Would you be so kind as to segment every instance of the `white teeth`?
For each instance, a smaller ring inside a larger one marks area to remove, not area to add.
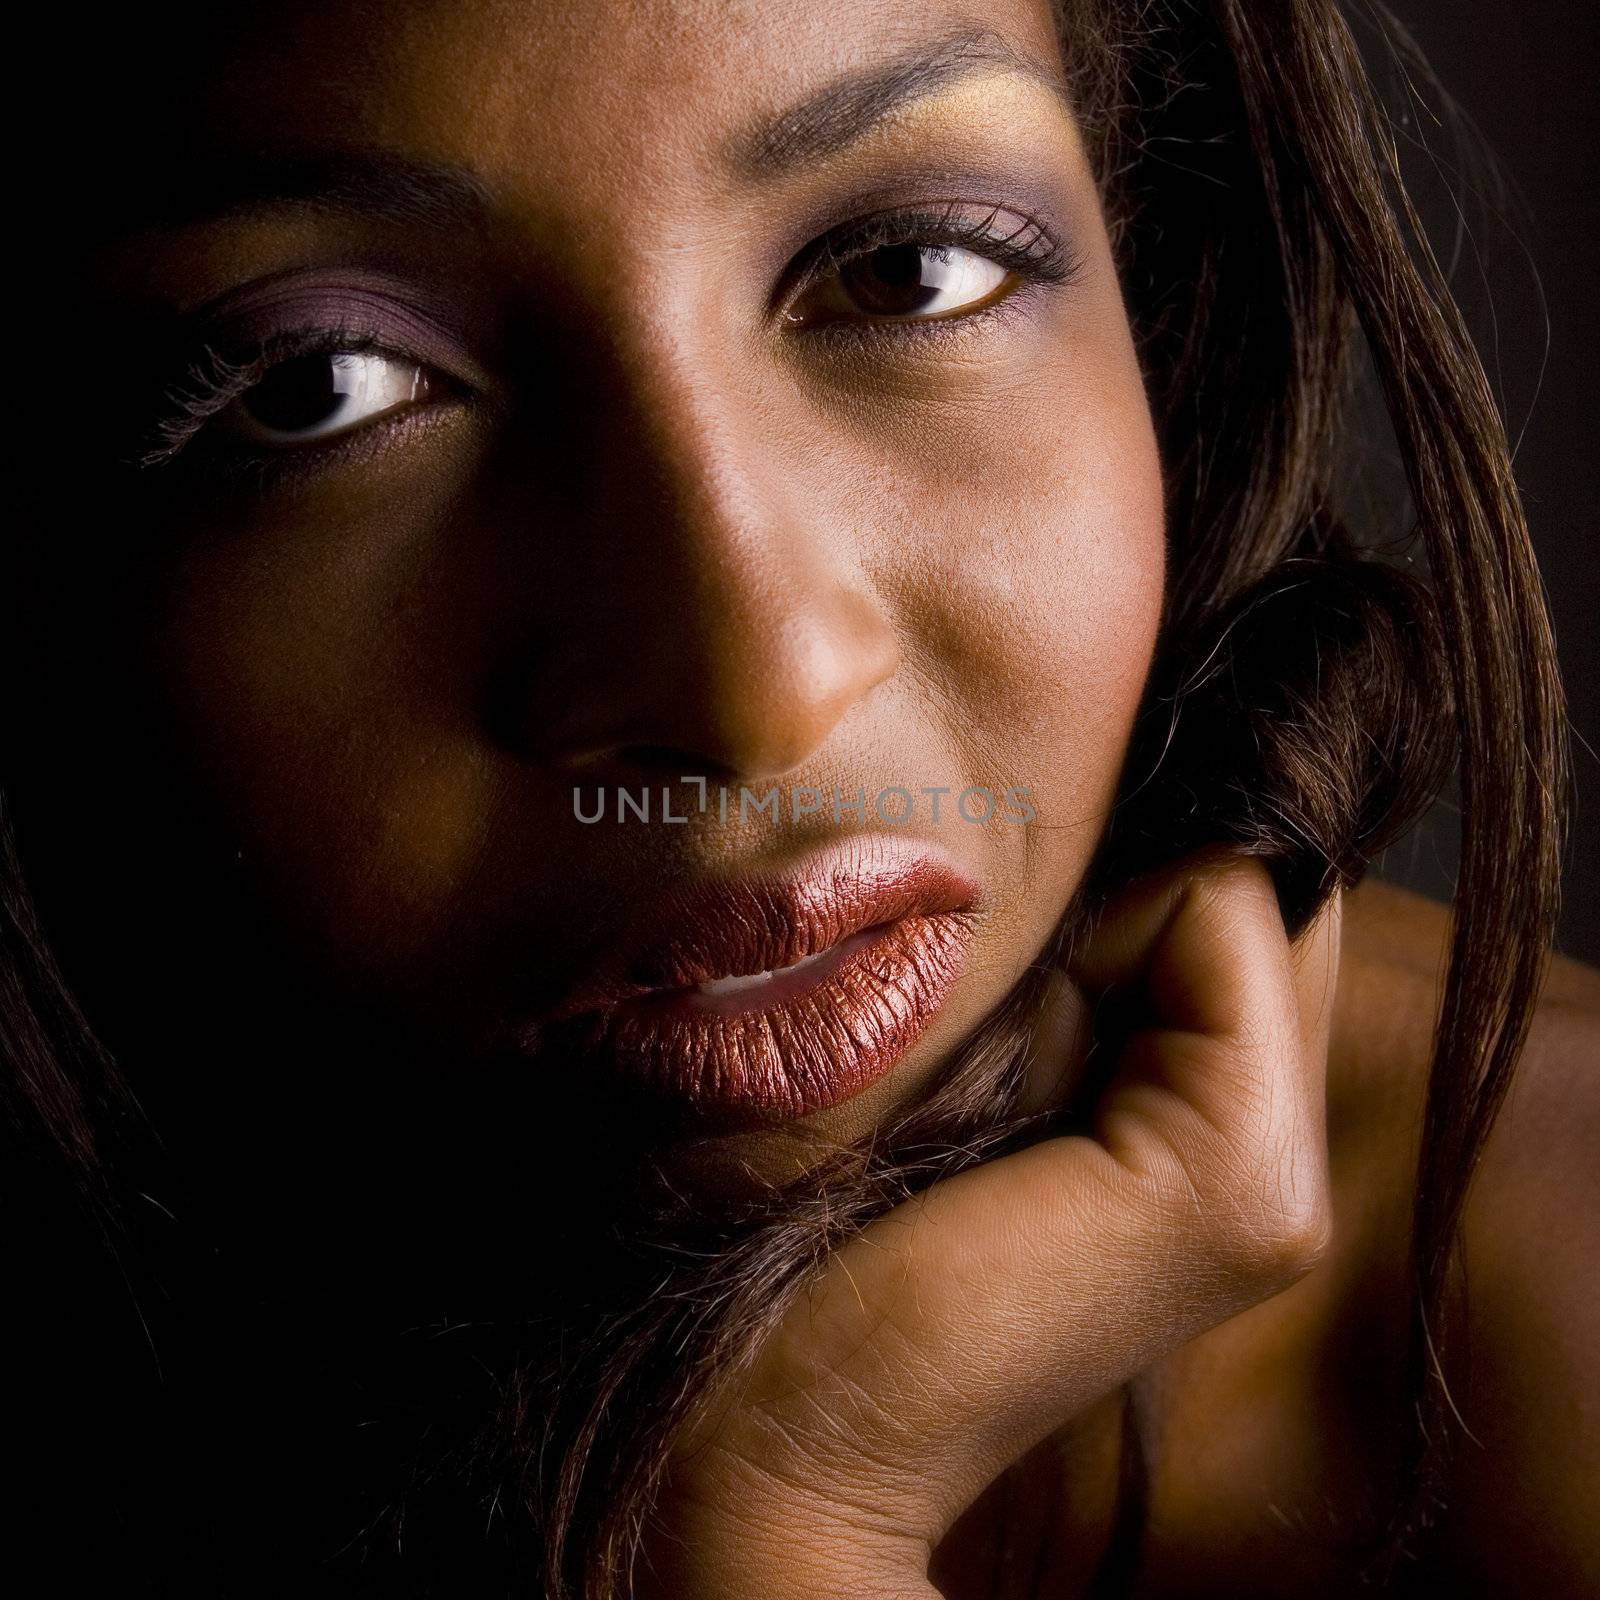
[[[764,971],[756,974],[733,976],[701,982],[697,987],[701,993],[713,995],[733,993],[763,984],[772,976],[771,971]]]
[[[737,975],[704,981],[696,985],[700,993],[715,995],[734,993],[762,985],[776,973],[785,974],[800,970],[820,960],[830,953],[830,949],[806,957],[788,966],[748,975]]]

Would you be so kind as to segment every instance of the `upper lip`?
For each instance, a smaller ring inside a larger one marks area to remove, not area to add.
[[[560,1021],[647,994],[690,987],[717,978],[771,971],[821,952],[861,930],[915,916],[969,911],[979,903],[980,891],[974,880],[942,853],[908,839],[863,834],[816,852],[785,872],[762,871],[710,882],[703,880],[669,893],[617,944],[609,958],[550,1014],[549,1021]]]

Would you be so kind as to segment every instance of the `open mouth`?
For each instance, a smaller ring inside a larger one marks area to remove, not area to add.
[[[538,1047],[627,1077],[701,1109],[750,1110],[798,1117],[841,1102],[882,1076],[927,1031],[964,969],[975,925],[976,885],[941,857],[900,840],[853,840],[787,877],[732,880],[700,887],[666,907],[648,938],[567,1001],[538,1033]]]
[[[887,932],[883,926],[875,926],[847,936],[831,947],[775,969],[706,980],[680,992],[685,1006],[715,1014],[733,1015],[764,1010],[814,990],[833,976],[851,955]]]

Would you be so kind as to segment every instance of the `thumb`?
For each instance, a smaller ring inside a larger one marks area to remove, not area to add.
[[[1236,857],[1187,863],[1123,896],[1100,921],[1073,976],[1086,995],[1136,985],[1146,1008],[1094,1110],[1094,1136],[1057,1136],[943,1180],[874,1222],[837,1252],[761,1353],[737,1405],[724,1418],[696,1497],[702,1505],[750,1502],[757,1483],[764,1525],[796,1528],[796,1547],[782,1552],[780,1593],[811,1593],[801,1582],[807,1527],[890,1547],[903,1565],[906,1548],[931,1548],[995,1475],[1071,1416],[1196,1334],[1287,1286],[1315,1264],[1328,1236],[1321,1058],[1305,1047],[1298,1012],[1296,970],[1270,879],[1258,863]],[[1083,1021],[1065,999],[1060,1027],[1075,1039]]]

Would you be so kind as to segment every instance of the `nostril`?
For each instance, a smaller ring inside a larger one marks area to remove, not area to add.
[[[714,605],[701,596],[687,626],[671,636],[644,621],[580,641],[546,637],[518,663],[500,668],[486,685],[479,714],[492,738],[524,761],[559,773],[618,769],[653,780],[693,777],[730,786],[780,777],[812,759],[846,717],[894,674],[900,657],[897,635],[872,595],[850,589],[830,573],[799,574],[793,584],[750,583],[716,567]]]

